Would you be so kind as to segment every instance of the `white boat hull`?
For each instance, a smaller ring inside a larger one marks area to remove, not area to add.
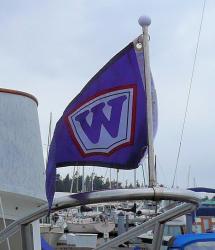
[[[100,222],[82,223],[77,223],[67,222],[68,231],[74,233],[108,233],[114,230],[115,226],[114,222]]]

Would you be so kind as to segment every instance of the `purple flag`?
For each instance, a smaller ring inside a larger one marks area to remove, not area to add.
[[[144,155],[147,149],[147,123],[146,100],[144,69],[144,55],[142,49],[137,46],[138,38],[126,47],[111,59],[87,84],[76,98],[68,105],[56,126],[50,148],[48,162],[46,172],[46,193],[49,204],[52,204],[55,188],[56,168],[61,166],[78,165],[99,166],[123,169],[133,169],[138,167],[138,164]],[[156,133],[157,127],[157,106],[155,89],[152,83],[153,114],[154,120],[154,134]]]

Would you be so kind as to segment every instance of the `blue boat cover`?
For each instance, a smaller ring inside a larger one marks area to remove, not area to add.
[[[175,236],[169,246],[171,247],[167,249],[177,248],[182,249],[187,245],[191,244],[195,242],[202,242],[215,241],[215,233],[204,233],[202,234],[189,234],[179,235]]]
[[[211,193],[215,193],[215,189],[211,188],[200,187],[197,187],[193,188],[189,188],[187,189],[195,192],[202,192]]]
[[[215,208],[209,207],[200,206],[196,211],[196,216],[199,217],[207,216],[210,217],[215,217]]]

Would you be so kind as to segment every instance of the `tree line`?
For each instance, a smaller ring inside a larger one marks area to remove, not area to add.
[[[76,193],[82,191],[82,175],[77,176],[76,174],[73,178],[70,178],[69,174],[68,173],[64,179],[60,174],[57,174],[56,179],[56,191],[59,192],[70,192],[71,190],[71,185],[72,187],[72,193]],[[109,189],[110,187],[110,182],[109,178],[105,178],[101,176],[95,175],[88,175],[85,177],[84,184],[84,191],[101,190]],[[117,182],[114,178],[114,180],[111,180],[111,187],[112,189],[121,188],[133,188],[133,187],[132,183],[128,184],[127,180],[124,186],[123,186],[121,182]],[[137,182],[137,187],[141,187],[138,181]]]

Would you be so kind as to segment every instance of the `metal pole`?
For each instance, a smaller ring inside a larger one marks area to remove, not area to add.
[[[193,181],[194,185],[193,183],[194,187],[196,187],[196,178],[194,176]]]
[[[117,184],[116,188],[118,189],[118,181],[119,173],[119,169],[117,169]]]
[[[157,223],[155,226],[154,231],[154,235],[155,235],[157,236],[153,238],[152,247],[153,250],[160,250],[162,244],[163,236],[164,229],[165,225],[164,223]]]
[[[126,231],[125,228],[125,217],[123,213],[124,212],[120,212],[118,215],[118,220],[117,231],[117,235],[120,235]]]
[[[144,184],[144,188],[146,186],[145,175],[144,169],[143,165],[141,165],[142,167],[143,178]]]
[[[50,145],[51,141],[52,131],[52,112],[50,112],[50,118],[49,125],[48,136],[47,149],[46,164],[48,163],[48,158]]]
[[[73,175],[72,176],[72,181],[70,191],[70,193],[73,193],[73,188],[75,176],[75,172],[76,168],[74,165]]]
[[[137,184],[136,175],[136,169],[134,169],[134,187],[135,189],[137,185],[135,184]]]
[[[187,188],[189,188],[190,182],[190,174],[191,166],[189,166],[188,171],[187,185]]]
[[[129,231],[122,234],[112,239],[108,242],[103,244],[103,245],[97,247],[96,250],[105,250],[110,249],[117,246],[138,236],[150,230],[152,230],[157,223],[161,223],[162,224],[174,218],[176,218],[188,212],[192,211],[195,207],[193,204],[182,204],[161,214],[147,221],[142,224],[131,229]],[[157,246],[156,250],[159,249],[157,244]]]
[[[22,245],[22,249],[25,250],[34,250],[33,235],[32,224],[27,224],[29,225],[21,225],[21,229]]]
[[[192,214],[188,213],[190,214],[186,214],[186,232],[188,233],[192,233],[192,220],[193,222]]]
[[[78,168],[77,166],[76,177],[76,193],[78,193],[79,189],[79,175]]]
[[[91,179],[92,177],[91,190],[92,192],[94,189],[93,182],[94,184],[93,180],[94,182],[94,171],[93,169],[92,175]]]
[[[84,171],[85,169],[83,165],[82,172],[82,192],[85,192],[85,175]]]
[[[143,41],[144,59],[144,63],[145,83],[146,92],[147,104],[147,119],[148,139],[148,155],[149,175],[149,187],[153,187],[157,184],[155,168],[154,161],[154,157],[153,136],[153,125],[152,104],[151,83],[152,81],[150,69],[149,52],[149,47],[148,42],[149,38],[148,31],[148,27],[151,23],[151,22],[150,18],[145,16],[141,16],[138,21],[141,27],[142,27],[143,37]]]
[[[110,190],[112,187],[111,180],[112,182],[111,177],[111,167],[110,170]]]

